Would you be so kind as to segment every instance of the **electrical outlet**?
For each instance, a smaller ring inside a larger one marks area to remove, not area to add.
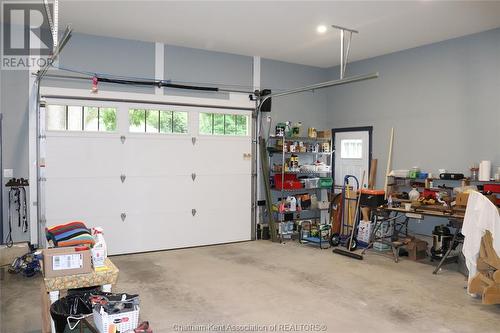
[[[3,177],[6,178],[13,178],[14,176],[13,169],[4,169],[3,173]]]

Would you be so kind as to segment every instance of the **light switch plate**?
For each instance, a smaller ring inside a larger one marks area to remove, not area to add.
[[[13,169],[4,169],[3,176],[5,178],[13,178],[14,172],[13,174]]]

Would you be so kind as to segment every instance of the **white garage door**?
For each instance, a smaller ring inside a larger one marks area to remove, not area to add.
[[[251,122],[250,112],[231,110],[118,103],[81,101],[48,100],[45,115],[46,138],[43,149],[44,160],[45,216],[47,226],[78,220],[85,222],[89,227],[103,226],[110,254],[120,254],[242,241],[251,239]]]

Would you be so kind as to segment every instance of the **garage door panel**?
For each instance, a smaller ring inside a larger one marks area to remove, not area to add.
[[[246,205],[231,207],[223,211],[219,210],[202,209],[198,210],[196,215],[192,222],[193,226],[193,230],[189,235],[196,242],[203,245],[210,244],[219,244],[238,241],[250,240],[251,236],[251,218],[249,213],[245,214],[244,212],[250,212],[251,206],[248,202]]]
[[[183,175],[192,173],[189,167],[193,162],[193,146],[190,137],[174,138],[158,138],[155,136],[146,136],[129,138],[125,142],[123,169],[125,173],[132,176],[144,176]]]
[[[121,180],[118,177],[114,178],[48,178],[45,184],[46,188],[46,196],[45,200],[46,206],[46,215],[47,219],[56,219],[77,220],[84,216],[97,216],[110,215],[119,216],[122,210],[120,187]]]
[[[242,202],[249,203],[251,196],[251,182],[249,174],[228,174],[224,175],[197,175],[196,179],[193,186],[194,192],[194,201],[199,209],[208,208],[212,209],[217,208],[222,211],[230,205],[236,205]]]
[[[212,140],[201,138],[199,140],[195,146],[195,164],[197,173],[216,174],[249,173],[251,172],[251,158],[245,157],[245,154],[251,153],[251,144],[249,139],[234,138],[228,137],[223,137],[223,139]]]
[[[128,133],[128,107],[119,109],[117,133],[109,135],[97,133],[85,133],[81,135],[50,133],[46,141],[45,198],[45,213],[48,225],[64,223],[74,220],[84,221],[89,227],[99,226],[103,228],[110,255],[180,248],[247,240],[251,239],[251,156],[251,137],[217,136],[198,136],[194,145],[190,135],[173,135]],[[126,138],[123,143],[119,137],[123,134]],[[196,174],[195,181],[191,176],[192,172]],[[190,130],[195,130],[194,120]],[[121,174],[125,176],[124,182],[120,178]],[[192,215],[192,209],[196,209],[196,214]],[[123,212],[126,218],[121,218]]]
[[[199,245],[194,243],[190,233],[188,222],[193,218],[190,211],[180,211],[168,214],[138,214],[128,213],[124,222],[120,226],[130,238],[125,238],[119,235],[114,234],[111,236],[106,235],[106,241],[111,252],[116,254],[121,253],[129,253],[170,249],[194,246]]]
[[[52,137],[48,136],[46,146],[46,176],[69,177],[75,176],[86,177],[119,176],[121,172],[120,168],[122,155],[121,148],[122,145],[118,137],[111,137],[105,136],[101,137],[71,136],[58,136]]]
[[[166,213],[185,210],[192,208],[193,181],[190,175],[178,176],[172,175],[163,177],[127,177],[123,185],[123,193],[122,191],[124,209],[133,213],[142,212],[147,213],[151,212],[160,213]]]

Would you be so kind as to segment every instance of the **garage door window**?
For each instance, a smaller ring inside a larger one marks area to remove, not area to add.
[[[139,109],[129,109],[129,131],[136,133],[143,133],[184,134],[188,132],[188,112]]]
[[[227,114],[209,113],[200,113],[199,120],[199,130],[200,134],[209,135],[221,135],[244,136],[248,136],[248,116],[244,115]]]
[[[46,109],[46,129],[52,131],[88,131],[111,132],[115,132],[117,127],[116,108],[106,107],[69,106],[67,105],[48,105]]]

